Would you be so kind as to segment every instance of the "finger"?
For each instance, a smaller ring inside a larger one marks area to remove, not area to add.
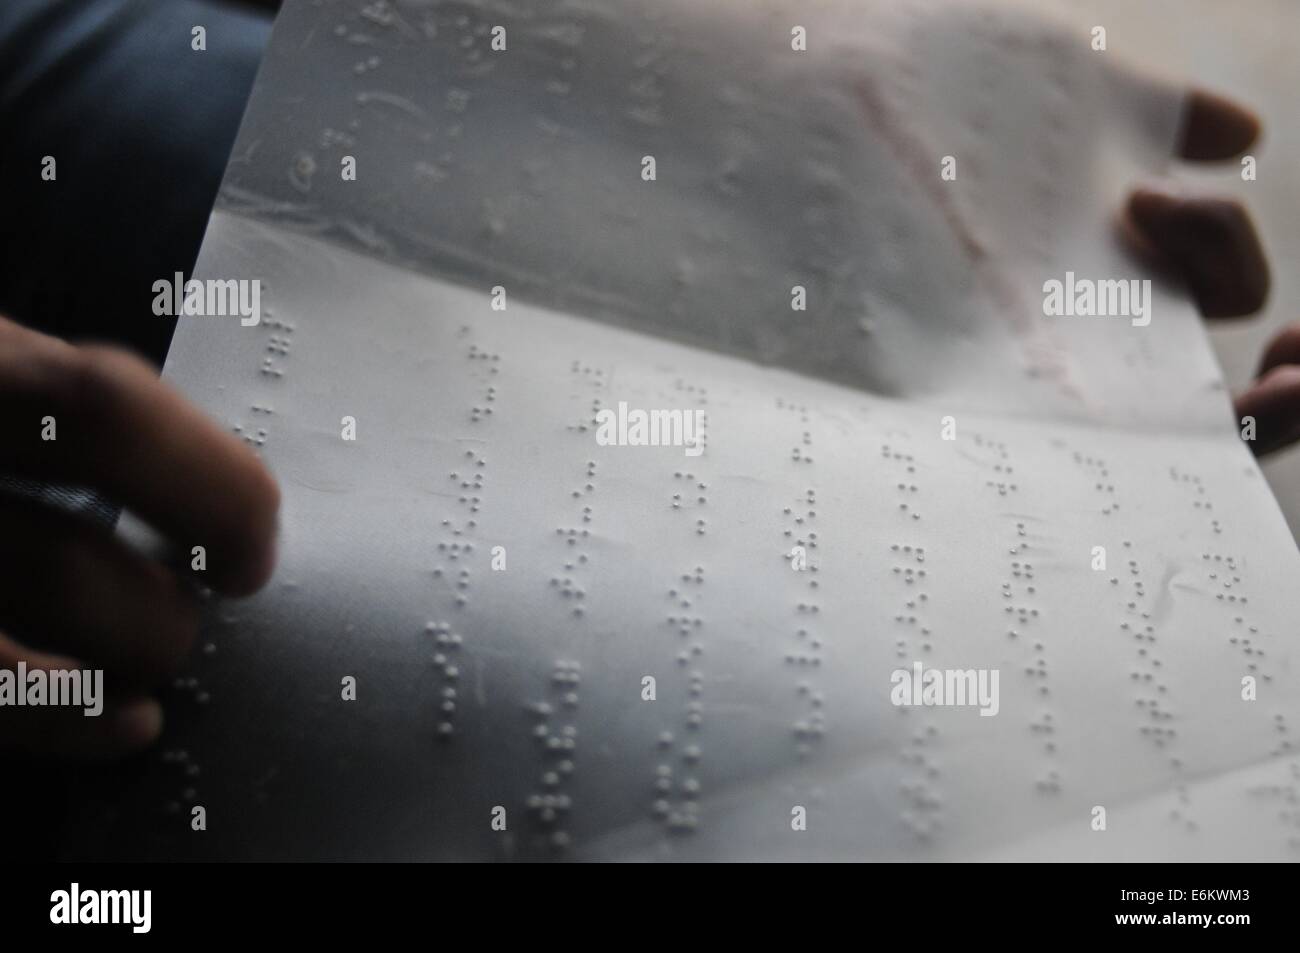
[[[65,514],[29,504],[4,502],[0,504],[0,521],[7,529],[0,537],[0,562],[9,568],[0,577],[0,616],[12,633],[29,645],[77,656],[108,672],[115,687],[139,689],[163,682],[180,668],[198,635],[199,619],[196,599],[169,569],[133,551],[116,538]]]
[[[1252,417],[1255,421],[1255,440],[1250,443],[1257,456],[1270,453],[1300,440],[1300,366],[1287,364],[1274,367],[1236,398],[1235,407],[1239,418]]]
[[[1229,99],[1201,89],[1191,89],[1187,96],[1178,150],[1179,155],[1189,160],[1204,161],[1232,158],[1242,153],[1257,141],[1263,126],[1257,114]]]
[[[1224,198],[1180,196],[1153,188],[1141,188],[1133,192],[1127,204],[1128,219],[1137,234],[1161,260],[1186,282],[1203,315],[1209,318],[1239,317],[1258,311],[1266,301],[1271,279],[1266,257],[1250,217],[1240,202]]]
[[[1300,324],[1292,324],[1285,328],[1272,339],[1263,353],[1257,375],[1261,376],[1274,368],[1284,364],[1300,364]]]
[[[0,464],[23,475],[97,487],[145,519],[189,552],[193,546],[204,546],[207,566],[204,582],[219,590],[240,594],[255,590],[269,577],[274,561],[274,538],[279,498],[275,482],[256,456],[234,437],[221,430],[141,361],[123,352],[101,347],[77,348],[0,319]],[[42,439],[47,416],[55,421],[55,439]]]
[[[87,715],[85,707],[40,705],[19,707],[9,706],[0,707],[0,750],[15,750],[44,756],[85,760],[104,760],[123,756],[148,746],[160,735],[162,724],[162,711],[156,700],[145,698],[105,700],[99,715]],[[82,666],[71,658],[32,652],[0,632],[0,670],[7,670],[17,676],[20,661],[25,662],[28,674],[34,671],[51,672],[81,670]],[[15,685],[15,690],[26,691],[26,686]]]

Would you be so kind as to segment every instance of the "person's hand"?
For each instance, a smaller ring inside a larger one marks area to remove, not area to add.
[[[190,581],[132,549],[108,533],[70,515],[11,495],[0,498],[0,669],[55,670],[102,669],[105,703],[101,716],[88,718],[80,707],[0,707],[0,747],[58,756],[101,758],[122,755],[152,742],[161,729],[161,710],[148,691],[178,670],[199,630],[195,582],[226,594],[250,594],[272,574],[279,493],[273,478],[249,448],[211,422],[141,360],[108,347],[77,347],[0,319],[0,474],[98,489],[165,534],[183,556],[188,571],[194,547],[202,547],[207,567]]]
[[[1131,194],[1127,208],[1127,232],[1139,250],[1178,275],[1186,283],[1204,316],[1213,319],[1238,318],[1256,313],[1265,303],[1271,281],[1267,260],[1247,209],[1236,199],[1141,188]],[[1254,418],[1256,427],[1252,450],[1263,455],[1300,440],[1300,324],[1290,325],[1275,337],[1264,352],[1255,381],[1235,399],[1237,416]],[[1260,134],[1260,121],[1253,113],[1227,99],[1195,89],[1190,95],[1179,155],[1194,162],[1233,159],[1249,149]]]
[[[1235,399],[1237,418],[1253,417],[1256,424],[1256,439],[1251,445],[1259,455],[1269,453],[1300,440],[1300,323],[1290,325],[1275,336],[1264,351],[1254,382]]]

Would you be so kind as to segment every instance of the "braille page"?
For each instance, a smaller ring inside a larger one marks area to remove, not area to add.
[[[1285,859],[1298,851],[1295,669],[1297,549],[1236,427],[1196,313],[1179,289],[1153,282],[1143,315],[1044,315],[1045,281],[1150,278],[1117,245],[1111,221],[1127,186],[1166,165],[1180,117],[1177,89],[1128,72],[1018,8],[943,4],[289,3],[280,15],[195,275],[261,281],[260,324],[213,316],[182,318],[164,373],[263,454],[284,492],[279,569],[266,590],[248,601],[210,604],[195,670],[181,680],[159,764],[105,804],[84,804],[87,827],[144,837],[149,856],[442,859]],[[700,423],[693,439],[651,447],[635,439],[635,413],[654,409]],[[205,807],[208,832],[191,832],[193,806]]]

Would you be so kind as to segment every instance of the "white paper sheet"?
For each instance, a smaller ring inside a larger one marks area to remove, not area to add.
[[[1294,858],[1300,849],[1294,655],[1296,548],[1234,423],[1196,314],[1178,289],[1155,283],[1151,320],[1042,316],[1042,283],[1052,277],[1149,278],[1117,246],[1111,221],[1127,186],[1166,163],[1180,116],[1177,90],[1100,63],[1086,36],[1058,35],[1018,8],[876,3],[288,3],[278,23],[195,275],[263,281],[262,325],[206,316],[181,321],[165,374],[257,447],[282,482],[281,566],[264,594],[212,608],[191,691],[211,699],[176,718],[164,769],[128,795],[159,810],[148,849],[157,854],[263,858],[1091,859]],[[707,450],[598,445],[595,415],[617,405],[705,412]],[[999,671],[999,712],[891,704],[891,673],[912,667]],[[206,806],[210,833],[190,833],[188,807]],[[791,311],[792,286],[807,287],[809,310]],[[808,51],[790,50],[792,26],[808,29]],[[942,156],[957,157],[957,181],[939,179]],[[507,26],[507,51],[490,50],[493,25]],[[356,158],[357,181],[340,178],[342,156]],[[1258,701],[1242,700],[1245,676],[1258,679]],[[656,181],[641,179],[643,156],[656,157]],[[340,698],[345,676],[357,679],[357,701]],[[340,439],[342,418],[355,418],[357,440]],[[492,309],[492,287],[506,287],[507,309]]]

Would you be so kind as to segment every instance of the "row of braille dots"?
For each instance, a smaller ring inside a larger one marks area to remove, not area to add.
[[[1244,586],[1240,565],[1234,555],[1205,551],[1201,555],[1210,588],[1215,591],[1216,602],[1241,613],[1233,615],[1227,639],[1230,645],[1235,646],[1245,658],[1246,670],[1266,683],[1273,682],[1273,674],[1265,670],[1267,653],[1257,643],[1258,627],[1252,624],[1246,613],[1250,600],[1243,590]],[[1171,481],[1190,492],[1192,510],[1207,514],[1208,528],[1213,536],[1220,536],[1224,530],[1220,520],[1213,515],[1214,507],[1200,476],[1171,466],[1169,472]],[[1292,743],[1285,735],[1286,730],[1283,715],[1277,714],[1274,726],[1282,736],[1272,751],[1274,757],[1292,753]]]
[[[898,787],[905,804],[898,819],[908,831],[919,840],[927,843],[933,840],[943,827],[943,813],[944,799],[939,784],[941,772],[938,762],[930,750],[940,739],[939,729],[934,724],[924,723],[914,730],[909,741],[900,752],[900,760],[913,774],[904,776]],[[906,712],[908,708],[902,705],[898,710]]]
[[[921,708],[916,719],[920,724],[915,728],[909,743],[900,752],[901,761],[915,770],[915,776],[905,776],[900,784],[900,792],[908,806],[900,813],[900,822],[921,841],[930,841],[942,825],[941,810],[944,801],[938,787],[939,767],[926,747],[938,738],[939,732],[927,710]],[[929,601],[928,594],[916,588],[929,574],[924,567],[926,555],[924,547],[892,542],[890,550],[895,559],[903,562],[891,567],[891,575],[904,586],[903,611],[895,615],[894,621],[903,627],[903,635],[895,641],[896,657],[905,665],[916,660],[918,653],[910,641],[914,633],[920,640],[920,654],[929,654],[933,649],[932,632],[922,616]],[[900,714],[912,715],[913,709],[906,706],[898,706]]]
[[[673,761],[677,743],[674,733],[665,729],[658,735],[657,744],[660,754],[653,781],[652,812],[670,834],[692,833],[698,826],[701,783],[695,772],[702,751],[694,740],[682,747],[680,777]],[[697,665],[704,654],[703,633],[706,625],[697,605],[705,584],[705,570],[701,565],[681,574],[674,586],[667,591],[667,598],[673,606],[673,613],[667,617],[667,623],[685,642],[675,655],[678,668],[684,671],[694,659]],[[704,683],[703,671],[697,667],[687,673],[686,699],[681,717],[681,730],[691,735],[696,735],[703,726],[704,708],[702,699]]]
[[[551,576],[548,584],[565,600],[572,603],[571,613],[576,619],[585,616],[587,590],[575,576],[590,563],[589,554],[577,550],[579,544],[589,539],[595,514],[593,505],[588,500],[596,491],[597,462],[588,458],[581,484],[570,490],[570,498],[580,506],[578,526],[556,526],[555,535],[563,540],[566,550],[562,573]],[[600,392],[606,387],[606,378],[603,370],[574,359],[570,366],[570,373],[580,386]],[[597,416],[602,406],[601,398],[597,396],[592,398],[590,418],[566,427],[570,432],[585,434],[597,425]]]
[[[817,518],[817,501],[815,488],[809,486],[794,504],[783,508],[782,515],[787,524],[783,532],[786,559],[795,559],[795,546],[802,549],[805,568],[795,574],[795,578],[806,585],[809,594],[794,607],[801,624],[795,629],[793,642],[787,646],[784,657],[785,664],[796,669],[818,669],[822,664],[823,641],[820,632],[811,626],[818,624],[821,607],[819,601],[820,593],[819,566],[816,556],[819,545],[817,532],[811,529]],[[801,758],[808,756],[814,744],[822,740],[826,731],[824,696],[809,680],[796,675],[793,688],[805,711],[791,726],[796,754]]]
[[[993,463],[994,477],[985,481],[986,488],[995,489],[1001,497],[1018,491],[1018,484],[1009,480],[1015,469],[1008,462],[1009,454],[1005,444],[985,437],[976,433],[973,437],[973,443],[978,449],[991,452],[995,458]]]
[[[548,693],[552,701],[542,701],[531,706],[531,713],[535,717],[532,733],[540,751],[541,760],[540,789],[532,792],[526,797],[526,806],[529,816],[540,832],[543,845],[555,850],[566,850],[570,845],[570,834],[563,828],[572,810],[571,796],[565,786],[574,773],[578,741],[578,728],[571,720],[558,718],[557,708],[573,713],[578,708],[581,679],[581,664],[571,660],[557,660],[553,665]],[[569,721],[561,725],[553,723],[552,718]]]
[[[243,424],[235,424],[232,431],[251,447],[260,447],[265,444],[268,434],[267,428],[251,426],[246,430]],[[264,404],[254,404],[249,407],[254,419],[271,416],[274,412],[271,406]]]
[[[259,370],[264,378],[281,379],[284,375],[284,370],[278,366],[278,359],[289,357],[294,329],[291,323],[275,318],[271,309],[263,307],[259,328],[268,333],[265,354]],[[267,427],[250,424],[247,428],[241,423],[236,423],[233,427],[234,432],[249,446],[260,448],[265,445],[268,435]],[[262,423],[261,418],[269,418],[275,412],[269,402],[259,402],[250,406],[250,412],[257,423]],[[260,290],[264,298],[269,290],[269,286],[263,283]]]
[[[1249,605],[1249,598],[1240,592],[1241,579],[1239,567],[1234,556],[1206,551],[1202,553],[1202,562],[1206,565],[1207,579],[1212,588],[1216,589],[1216,600],[1222,603],[1232,603],[1236,607]],[[1256,643],[1259,633],[1258,626],[1250,623],[1244,614],[1233,615],[1230,631],[1227,637],[1228,643],[1238,649],[1245,658],[1246,670],[1253,675],[1257,675],[1266,683],[1273,682],[1273,674],[1264,670],[1266,651]]]
[[[163,749],[160,756],[162,763],[175,771],[178,776],[177,782],[179,789],[178,796],[167,802],[166,809],[169,814],[179,814],[184,806],[193,804],[198,800],[197,779],[201,772],[198,764],[184,748]],[[192,675],[175,678],[171,686],[176,692],[185,696],[196,706],[208,706],[211,696],[202,686],[198,677]],[[206,642],[203,647],[203,654],[210,657],[215,651],[215,642]]]
[[[802,432],[800,444],[793,447],[791,451],[791,461],[804,464],[812,464],[814,460],[810,452],[810,449],[812,444],[811,431],[806,430]]]
[[[672,600],[681,614],[668,616],[669,625],[675,627],[679,635],[686,640],[694,639],[677,652],[676,661],[680,668],[686,668],[693,659],[697,660],[704,655],[704,645],[701,638],[705,624],[696,604],[705,584],[705,574],[703,566],[697,566],[691,571],[680,575],[678,585],[668,591],[668,598]],[[686,727],[691,730],[697,730],[703,723],[703,705],[699,698],[702,691],[702,673],[697,669],[690,672],[691,698],[686,704],[684,715]]]
[[[1265,670],[1266,651],[1257,644],[1258,627],[1250,623],[1244,608],[1249,605],[1249,597],[1242,591],[1244,587],[1240,566],[1233,555],[1206,551],[1201,554],[1207,573],[1207,581],[1215,592],[1216,601],[1242,613],[1233,616],[1228,642],[1239,649],[1245,658],[1246,670],[1266,683],[1273,682],[1273,674]],[[1208,498],[1202,479],[1196,475],[1170,467],[1170,477],[1173,482],[1192,491],[1192,510],[1211,514],[1214,510],[1213,502]],[[1277,756],[1292,753],[1292,743],[1284,736],[1272,753]],[[1222,535],[1223,527],[1217,517],[1209,516],[1209,529],[1214,536]],[[1281,734],[1285,735],[1285,723],[1280,713],[1275,724]]]
[[[467,513],[460,526],[451,518],[441,519],[442,531],[451,535],[438,540],[437,547],[439,561],[432,570],[433,577],[454,586],[454,602],[458,609],[468,605],[472,574],[467,562],[476,549],[474,542],[467,538],[477,529],[482,500],[480,493],[484,490],[487,464],[487,459],[477,450],[469,449],[464,452],[465,468],[450,471],[447,478],[458,486],[457,506]],[[444,559],[457,565],[451,568],[440,561]]]
[[[1009,579],[1002,583],[1003,599],[1010,600],[1017,598],[1016,587],[1020,588],[1019,596],[1027,603],[1018,607],[1009,602],[1003,609],[1013,611],[1017,617],[1008,629],[1008,638],[1018,639],[1020,634],[1015,625],[1025,625],[1038,616],[1038,608],[1027,605],[1037,596],[1034,565],[1028,559],[1009,559]],[[1048,669],[1045,643],[1041,640],[1033,640],[1031,661],[1024,669],[1024,675],[1037,685],[1038,695],[1045,700],[1050,696]],[[1058,727],[1052,712],[1045,709],[1029,722],[1030,734],[1042,740],[1044,754],[1050,758],[1056,757],[1058,749],[1056,735]],[[1059,793],[1063,784],[1058,770],[1049,767],[1045,774],[1035,780],[1035,788],[1044,793]],[[1015,541],[1007,553],[1010,557],[1023,556],[1025,550],[1031,548],[1025,522],[1015,521]]]
[[[706,387],[690,383],[680,378],[674,381],[674,391],[686,399],[695,402],[700,413],[698,432],[696,436],[696,444],[699,448],[700,455],[707,454],[709,444],[708,435],[709,416],[705,409],[708,405],[708,392]]]
[[[284,378],[283,360],[290,355],[293,335],[296,326],[288,322],[275,318],[269,308],[263,308],[259,327],[268,332],[265,353],[259,371],[264,378],[279,379]],[[259,291],[264,297],[270,288],[263,282]]]
[[[933,648],[931,629],[923,623],[917,613],[924,611],[929,598],[928,594],[915,588],[917,584],[924,581],[928,575],[928,571],[924,566],[926,555],[925,548],[908,544],[891,543],[890,550],[896,560],[902,560],[891,567],[891,574],[907,587],[903,609],[894,616],[894,621],[904,627],[905,634],[917,632],[921,640],[920,651],[928,654]],[[913,654],[909,649],[908,638],[899,638],[896,642],[896,655],[901,659]]]
[[[1289,778],[1287,783],[1257,785],[1247,788],[1248,795],[1258,799],[1267,799],[1274,802],[1281,802],[1277,810],[1277,818],[1279,825],[1288,830],[1287,845],[1292,851],[1300,852],[1300,761],[1291,760],[1287,765]],[[1285,721],[1282,715],[1276,715],[1275,719],[1280,731],[1285,732]]]
[[[795,607],[796,613],[802,617],[819,615],[822,607],[816,600],[820,586],[817,563],[813,558],[819,544],[817,532],[810,528],[817,518],[815,488],[807,487],[802,499],[797,501],[795,506],[783,508],[783,515],[790,524],[783,532],[791,551],[797,546],[804,549],[807,566],[804,576],[798,577],[806,580],[809,594],[806,600],[798,602]]]
[[[918,613],[924,610],[929,595],[916,587],[928,577],[928,571],[925,567],[925,547],[896,542],[890,544],[890,552],[898,562],[891,566],[891,574],[905,585],[903,610],[895,615],[894,621],[904,627],[902,636],[895,643],[897,657],[903,659],[916,655],[909,645],[909,635],[914,631],[919,631],[921,651],[927,653],[932,650],[931,631],[921,620]],[[916,494],[919,490],[913,480],[917,471],[913,455],[897,451],[887,444],[881,444],[881,458],[890,461],[904,469],[905,479],[895,484],[898,491],[906,495]],[[903,503],[900,509],[909,510],[909,504]],[[919,514],[912,513],[913,520],[919,519]],[[906,711],[906,707],[900,707],[900,711]]]
[[[896,709],[914,725],[910,738],[899,751],[900,761],[914,772],[900,780],[900,793],[905,803],[899,815],[900,823],[920,842],[930,843],[943,827],[943,797],[939,786],[940,766],[931,750],[941,735],[928,709],[900,706]],[[896,656],[905,666],[933,650],[933,633],[925,617],[930,595],[922,589],[929,576],[925,546],[904,542],[892,542],[889,549],[894,561],[890,574],[902,587],[902,608],[893,618],[903,631],[895,642]],[[913,456],[883,443],[880,457],[903,471],[898,491],[909,496],[918,492],[915,485],[916,463]],[[910,503],[901,503],[900,510],[910,512]],[[920,513],[909,512],[913,521],[919,521]]]
[[[1178,803],[1170,812],[1169,819],[1176,824],[1180,825],[1189,833],[1196,833],[1199,829],[1199,824],[1191,817],[1191,810],[1192,806],[1190,793],[1185,785],[1179,785],[1175,791]]]
[[[1104,459],[1076,452],[1073,454],[1074,462],[1088,471],[1093,482],[1093,490],[1102,496],[1101,514],[1110,515],[1120,509],[1115,486],[1110,480],[1110,472]]]
[[[702,480],[698,480],[692,472],[674,471],[674,489],[679,491],[672,494],[671,505],[674,510],[680,510],[687,506],[702,508],[708,504],[707,494],[708,484]],[[708,526],[707,520],[703,517],[697,517],[695,524],[696,535],[706,535]]]
[[[588,414],[577,422],[566,427],[570,431],[584,434],[596,428],[599,423],[598,416],[603,407],[603,401],[600,395],[606,388],[607,380],[602,369],[574,360],[570,367],[570,373],[579,386],[595,391],[597,395],[592,398]]]
[[[1130,673],[1130,679],[1140,691],[1134,702],[1135,706],[1145,714],[1145,719],[1140,719],[1139,734],[1150,741],[1158,748],[1164,750],[1178,738],[1177,730],[1169,725],[1175,716],[1164,704],[1169,691],[1167,684],[1160,677],[1164,662],[1156,655],[1157,631],[1152,621],[1147,601],[1149,597],[1143,582],[1141,564],[1132,555],[1133,543],[1126,539],[1122,543],[1127,556],[1126,565],[1134,591],[1127,597],[1121,595],[1124,611],[1128,617],[1118,627],[1135,641],[1136,667]],[[1179,757],[1170,757],[1172,767],[1181,768],[1183,763]],[[1111,585],[1120,586],[1119,577],[1114,575],[1110,580]]]
[[[896,484],[897,491],[903,499],[898,505],[899,512],[909,517],[914,521],[921,521],[921,514],[915,510],[912,503],[905,501],[919,492],[917,485],[913,482],[916,472],[915,461],[912,455],[893,450],[888,444],[881,446],[881,458],[903,464],[907,476]]]
[[[1028,604],[1028,600],[1036,595],[1036,590],[1033,564],[1026,560],[1014,560],[1010,560],[1009,571],[1011,578],[1002,583],[1002,597],[1007,601],[1003,608],[1005,614],[1014,616],[1007,633],[1009,638],[1017,638],[1021,634],[1015,625],[1027,625],[1040,614],[1038,609]],[[1021,556],[1032,547],[1027,537],[1027,530],[1024,521],[1016,521],[1016,542],[1007,550],[1010,556]],[[1021,596],[1026,600],[1025,604],[1017,605],[1012,601],[1017,597],[1013,587],[1014,580],[1020,581],[1023,590]]]
[[[1119,575],[1110,576],[1108,584],[1121,590],[1122,609],[1128,617],[1119,623],[1120,630],[1134,639],[1137,663],[1128,676],[1138,690],[1134,703],[1139,712],[1138,732],[1162,750],[1177,738],[1177,730],[1167,725],[1174,715],[1164,707],[1163,700],[1168,693],[1168,686],[1159,677],[1163,662],[1152,652],[1156,641],[1156,630],[1150,619],[1146,592],[1140,565],[1134,554],[1132,540],[1122,540],[1128,578],[1122,583]],[[1119,509],[1117,494],[1109,480],[1109,473],[1104,459],[1075,451],[1073,455],[1074,462],[1087,473],[1095,488],[1100,487],[1110,502],[1101,511],[1105,516]],[[1181,759],[1173,756],[1170,763],[1181,768]],[[1122,591],[1131,586],[1131,592],[1126,594]]]
[[[1275,713],[1273,722],[1275,732],[1279,736],[1278,743],[1271,753],[1275,758],[1295,754],[1294,746],[1288,737],[1288,728],[1285,717],[1282,713]]]
[[[1001,585],[1004,614],[1012,616],[1007,631],[1008,638],[1015,640],[1020,638],[1022,628],[1029,626],[1041,613],[1033,603],[1037,595],[1034,564],[1023,556],[1032,548],[1025,522],[1017,519],[1014,525],[1015,536],[1007,552],[1008,576]],[[1025,646],[1031,651],[1030,662],[1024,668],[1024,675],[1036,686],[1038,695],[1045,700],[1050,697],[1049,677],[1045,642],[1038,638]],[[1031,734],[1043,739],[1043,754],[1050,758],[1055,756],[1057,751],[1056,733],[1058,727],[1051,711],[1045,709],[1028,723]],[[973,440],[977,447],[992,451],[995,456],[994,470],[997,475],[1004,478],[1014,473],[1007,444],[977,434]],[[1059,771],[1050,767],[1033,784],[1042,793],[1058,793],[1063,783]],[[1001,497],[1018,490],[1018,485],[1001,479],[986,481],[986,488],[995,488]]]
[[[182,808],[197,803],[199,793],[196,784],[201,772],[200,766],[190,755],[188,751],[182,748],[163,749],[159,756],[162,764],[175,773],[175,782],[179,788],[178,796],[166,802],[165,808],[168,814],[177,815],[181,813]]]
[[[210,700],[210,694],[202,688],[198,677],[192,676],[179,677],[173,680],[172,686],[177,692],[186,693],[195,705],[206,706]],[[204,652],[208,654],[215,650],[215,644],[210,642],[204,645]]]
[[[1202,561],[1207,564],[1208,581],[1221,591],[1216,592],[1217,601],[1248,604],[1247,596],[1229,591],[1242,583],[1237,562],[1234,556],[1217,553],[1203,552]],[[1258,626],[1248,624],[1244,615],[1235,615],[1228,643],[1237,647],[1246,659],[1246,669],[1267,684],[1273,681],[1272,673],[1261,671],[1266,654],[1264,649],[1255,644],[1254,637],[1258,636]],[[1296,829],[1296,834],[1288,837],[1288,847],[1300,850],[1300,810],[1296,810],[1297,797],[1294,785],[1285,787],[1288,806],[1279,811],[1278,819],[1281,825]],[[1276,739],[1269,756],[1280,757],[1295,755],[1295,746],[1288,736],[1288,728],[1285,717],[1281,712],[1273,715],[1273,727]],[[1300,766],[1293,762],[1291,766],[1293,777],[1300,777]]]
[[[182,776],[179,798],[167,802],[167,813],[179,813],[182,803],[190,804],[196,801],[198,795],[194,783],[200,772],[197,762],[183,748],[162,751],[162,762],[167,765],[174,765]],[[211,695],[202,685],[199,677],[191,674],[173,679],[172,686],[174,691],[194,705],[202,708],[208,706],[211,700]],[[216,647],[214,642],[208,641],[202,647],[203,656],[210,656],[215,653]]]
[[[651,809],[653,814],[671,834],[688,834],[697,830],[700,819],[701,784],[695,773],[702,754],[700,746],[693,742],[682,747],[680,772],[672,760],[660,760],[656,767],[654,782],[654,796]],[[671,731],[663,731],[657,739],[662,758],[671,758],[675,737]],[[703,685],[701,681],[692,685]]]
[[[1214,553],[1207,551],[1202,553],[1202,561],[1212,564],[1207,568],[1207,579],[1212,589],[1217,590],[1215,594],[1218,601],[1246,605],[1249,601],[1248,597],[1240,592],[1241,576],[1234,556]],[[1237,587],[1237,591],[1232,591]]]
[[[691,472],[678,470],[673,473],[673,491],[670,502],[672,510],[679,511],[686,509],[705,510],[708,504],[708,483]],[[677,379],[674,384],[674,390],[696,401],[702,406],[707,405],[707,389],[691,384],[681,379]],[[697,536],[708,535],[708,520],[702,515],[697,515],[693,525]],[[702,451],[707,448],[707,440],[701,436],[700,446]]]
[[[709,486],[703,481],[696,481],[694,474],[681,471],[675,471],[673,480],[684,481],[687,485],[685,493],[695,493],[694,504],[699,507],[704,507],[709,502],[705,493]],[[695,524],[696,535],[706,535],[708,526],[707,520],[703,517],[697,517]],[[673,509],[678,510],[682,509],[684,501],[682,492],[677,492],[672,495],[671,505]]]
[[[588,460],[584,471],[585,477],[582,487],[571,491],[571,498],[582,503],[581,510],[581,525],[576,527],[556,526],[556,536],[563,540],[566,548],[566,556],[563,566],[564,575],[555,575],[550,578],[550,586],[564,599],[572,603],[572,615],[581,619],[586,613],[585,600],[588,592],[573,575],[590,563],[588,554],[576,551],[579,542],[591,538],[590,526],[594,518],[594,507],[582,501],[596,492],[597,463],[593,460]]]
[[[1180,472],[1176,467],[1170,467],[1170,473],[1171,479],[1190,488],[1194,493],[1192,504],[1194,510],[1204,512],[1209,520],[1209,527],[1213,534],[1218,535],[1222,534],[1222,525],[1218,518],[1212,515],[1214,508],[1213,504],[1206,496],[1206,491],[1200,477],[1192,474]]]
[[[199,765],[184,748],[163,749],[159,757],[163,764],[176,770],[180,776],[180,788],[179,797],[168,801],[165,806],[168,814],[179,814],[183,804],[191,804],[197,800],[198,793],[194,783],[200,773]],[[176,677],[172,683],[173,690],[200,708],[208,707],[212,696],[202,685],[199,677],[192,675]],[[210,658],[216,654],[217,646],[213,640],[206,640],[199,651],[204,658]],[[232,625],[238,622],[238,618],[232,614],[221,613],[218,617],[223,624]],[[211,601],[212,593],[204,588],[201,592],[202,602]]]
[[[442,739],[451,739],[455,731],[458,696],[461,673],[458,659],[463,643],[463,636],[452,631],[450,623],[443,621],[431,621],[426,624],[425,633],[434,640],[433,665],[440,677],[437,734]]]
[[[1119,623],[1119,629],[1135,642],[1136,663],[1128,677],[1138,691],[1133,703],[1138,711],[1138,733],[1159,749],[1166,750],[1178,737],[1178,731],[1169,724],[1175,717],[1165,704],[1169,686],[1160,678],[1163,662],[1155,653],[1157,631],[1152,621],[1141,566],[1136,557],[1132,541],[1125,539],[1122,543],[1127,577],[1122,583],[1120,574],[1109,577],[1109,584],[1118,590],[1123,612],[1127,617]],[[1104,459],[1075,452],[1074,461],[1087,472],[1093,481],[1109,479]],[[1106,515],[1119,509],[1117,495],[1110,483],[1104,483],[1112,502],[1102,512]],[[1182,759],[1171,755],[1169,764],[1176,768],[1182,768]]]
[[[697,639],[705,625],[703,617],[699,615],[692,592],[697,592],[702,588],[704,581],[704,568],[697,565],[693,571],[682,574],[677,585],[668,590],[668,598],[674,605],[674,612],[667,616],[667,625],[676,630],[685,641],[696,635],[696,641],[685,646],[677,654],[677,663],[685,667],[693,657],[698,657],[704,654],[703,643]]]
[[[1234,555],[1205,551],[1201,555],[1210,588],[1215,592],[1216,601],[1243,613],[1233,616],[1228,642],[1237,647],[1245,657],[1247,671],[1267,682],[1272,682],[1272,674],[1263,670],[1266,653],[1256,642],[1258,627],[1249,622],[1244,609],[1251,601],[1245,593],[1241,569]],[[1171,466],[1169,475],[1172,481],[1192,492],[1192,509],[1208,513],[1213,512],[1213,502],[1206,498],[1206,490],[1200,477]],[[1209,528],[1213,535],[1222,535],[1222,525],[1216,517],[1210,517]]]
[[[1003,582],[1001,591],[1004,600],[1013,600],[1017,597],[1012,581],[1019,581],[1022,590],[1019,596],[1026,601],[1019,605],[1009,601],[1003,608],[1004,613],[1013,616],[1012,625],[1008,629],[1008,638],[1018,638],[1020,633],[1016,626],[1027,626],[1040,615],[1039,609],[1028,603],[1036,594],[1037,590],[1034,584],[1034,566],[1030,561],[1010,560],[1008,572],[1012,579]],[[1034,671],[1027,674],[1046,679],[1046,660],[1040,657],[1035,663]],[[1027,541],[1013,546],[1008,552],[1012,555],[1020,555]],[[1035,651],[1041,654],[1043,650],[1042,642],[1034,642]],[[1039,687],[1041,696],[1049,694],[1048,688],[1044,685]],[[1023,523],[1017,523],[1018,532],[1023,528]]]
[[[485,387],[485,392],[481,402],[470,407],[470,422],[479,423],[493,415],[497,392],[495,385],[488,383]],[[500,355],[483,350],[471,343],[468,350],[468,359],[472,362],[484,362],[487,369],[487,374],[491,377],[499,374],[499,367]]]
[[[450,471],[447,478],[458,487],[456,504],[463,512],[462,523],[447,516],[440,521],[444,535],[437,543],[438,557],[432,571],[433,579],[452,586],[452,599],[456,609],[463,609],[469,602],[472,574],[469,563],[475,551],[475,543],[468,538],[477,528],[488,461],[479,451],[469,447],[463,453],[463,468]],[[462,635],[451,632],[449,622],[429,622],[425,629],[435,640],[434,666],[440,671],[438,737],[448,741],[455,733],[458,687],[460,668],[456,661],[462,642]],[[488,360],[491,374],[497,373],[496,356],[480,350],[472,342],[466,352],[469,363]],[[473,332],[469,326],[461,325],[460,336],[464,338]]]

